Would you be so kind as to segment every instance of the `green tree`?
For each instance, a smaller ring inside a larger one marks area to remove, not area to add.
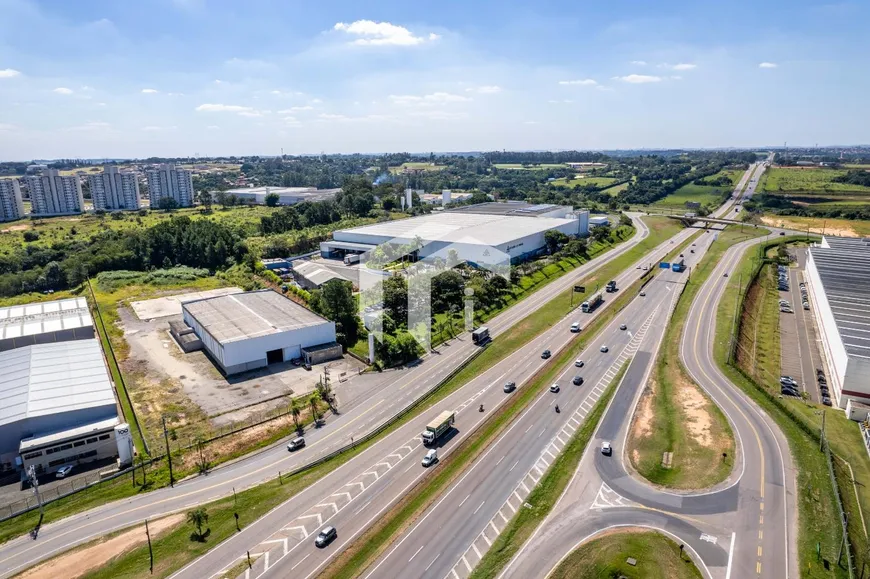
[[[299,419],[301,415],[302,410],[299,404],[298,399],[293,398],[289,410],[294,423],[295,429],[298,432],[300,429]]]
[[[632,221],[630,217],[624,213],[620,213],[620,217],[619,222],[620,226],[630,226],[632,225]]]
[[[557,230],[547,230],[544,235],[544,239],[550,253],[555,254],[564,244],[568,242],[568,236],[565,234]]]
[[[168,212],[177,209],[179,205],[178,201],[172,197],[166,196],[160,198],[158,205],[159,209]]]
[[[326,318],[336,322],[336,339],[343,347],[348,348],[357,342],[359,335],[359,319],[356,304],[353,298],[351,281],[334,279],[325,283],[320,290],[313,291],[310,304],[313,310]]]
[[[208,524],[209,516],[205,508],[201,507],[187,512],[187,522],[193,524],[196,529],[195,535],[196,539],[202,541],[206,537],[202,528]]]
[[[597,241],[602,242],[608,239],[611,231],[609,226],[605,225],[599,225],[601,226],[596,226],[591,229],[591,237]]]
[[[280,200],[280,196],[276,193],[268,193],[265,198],[265,205],[269,207],[278,207]]]
[[[312,416],[315,422],[318,422],[320,418],[319,413],[319,402],[320,398],[319,394],[316,392],[311,395],[308,401]]]
[[[431,280],[431,294],[432,308],[433,312],[441,313],[447,311],[451,305],[462,305],[463,291],[465,287],[465,282],[461,274],[457,270],[450,269],[436,275]]]
[[[207,210],[211,210],[213,202],[213,196],[209,191],[203,190],[198,193],[198,200],[199,204],[206,208]]]

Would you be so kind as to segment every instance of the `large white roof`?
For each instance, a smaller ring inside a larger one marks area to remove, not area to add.
[[[96,338],[63,342],[31,345],[0,353],[0,426],[27,418],[115,404],[114,393],[102,355],[100,346]]]
[[[358,241],[358,236],[362,235],[371,236],[373,244],[382,243],[393,238],[408,242],[419,236],[424,243],[436,241],[494,246],[510,242],[514,240],[576,222],[572,219],[507,215],[464,213],[450,211],[431,214],[414,218],[390,221],[344,230],[336,231],[333,236],[336,241]]]
[[[89,310],[86,299],[82,297],[74,298],[21,305],[0,308],[0,340],[10,339],[59,331],[94,326]]]

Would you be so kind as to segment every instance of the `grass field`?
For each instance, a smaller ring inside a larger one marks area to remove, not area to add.
[[[617,181],[615,178],[609,177],[586,177],[578,176],[570,180],[562,178],[551,181],[550,184],[555,186],[578,187],[588,185],[593,185],[601,188],[605,188]]]
[[[612,196],[616,196],[628,187],[630,183],[629,182],[625,182],[618,185],[613,186],[602,190]]]
[[[628,453],[634,467],[640,474],[655,484],[678,489],[701,489],[711,487],[727,478],[733,467],[734,445],[733,433],[725,416],[686,372],[679,358],[680,341],[688,312],[698,291],[717,264],[722,254],[731,246],[742,241],[768,234],[767,230],[729,226],[712,245],[700,263],[691,272],[691,279],[681,297],[668,325],[656,366],[654,377],[639,403],[630,434]],[[664,452],[673,452],[673,462],[669,469],[661,465]]]
[[[870,193],[870,187],[833,182],[832,179],[846,174],[847,169],[809,168],[794,168],[774,167],[767,170],[762,178],[760,190],[772,193],[788,192],[815,193],[826,193],[842,191]]]
[[[703,205],[719,206],[724,195],[731,192],[738,182],[744,171],[737,169],[726,169],[706,179],[710,180],[722,176],[728,176],[733,183],[729,186],[719,186],[697,185],[690,183],[682,187],[673,193],[655,202],[652,206],[671,208],[684,208],[687,201],[699,202]]]
[[[547,579],[594,579],[623,577],[627,579],[700,579],[702,574],[688,556],[681,553],[679,545],[669,538],[657,532],[639,528],[637,529],[622,529],[597,536],[576,549],[553,570]],[[636,566],[629,565],[626,561],[630,557],[637,560]]]

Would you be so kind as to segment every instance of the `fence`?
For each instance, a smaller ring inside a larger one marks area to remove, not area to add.
[[[842,533],[843,539],[841,545],[846,554],[849,575],[850,579],[854,577],[856,571],[853,556],[853,547],[848,535],[848,523],[841,495],[841,491],[837,482],[834,470],[833,457],[826,439],[822,433],[821,439],[823,451],[826,457],[831,482],[835,492],[835,496],[842,529]],[[839,556],[836,564],[839,564]]]

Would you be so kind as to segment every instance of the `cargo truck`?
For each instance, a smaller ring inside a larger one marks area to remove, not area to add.
[[[428,424],[425,431],[421,435],[423,444],[429,446],[434,445],[437,440],[444,434],[451,429],[455,421],[455,412],[451,411],[444,411],[435,419]]]
[[[474,344],[479,345],[484,345],[491,340],[489,331],[487,327],[482,327],[472,332],[472,340]]]
[[[360,262],[360,255],[358,254],[347,254],[349,255],[345,255],[344,260],[345,265],[351,265],[356,264]]]
[[[606,292],[611,293],[617,291],[617,287],[616,282],[615,280],[612,280],[607,283],[606,288]]]
[[[672,263],[671,269],[675,272],[681,272],[686,269],[685,268],[685,264],[683,259],[680,260]]]
[[[601,292],[595,294],[581,304],[581,311],[585,313],[590,313],[602,303],[603,300]]]

